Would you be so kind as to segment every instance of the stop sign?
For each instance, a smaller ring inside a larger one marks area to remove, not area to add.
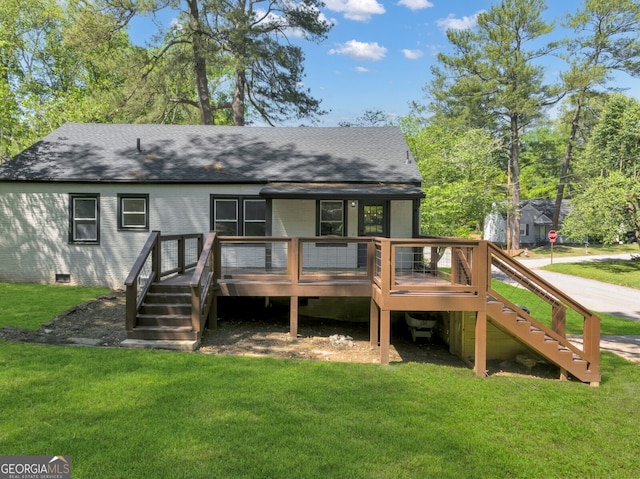
[[[548,237],[549,241],[553,243],[554,242],[557,240],[557,232],[554,230],[550,230],[548,233]]]

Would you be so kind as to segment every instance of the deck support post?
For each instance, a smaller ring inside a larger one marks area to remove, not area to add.
[[[216,330],[218,326],[217,322],[218,316],[217,318],[218,312],[217,314],[218,299],[217,294],[214,294],[212,298],[207,320],[207,326],[209,329]]]
[[[373,297],[370,301],[370,347],[377,347],[379,339],[379,309]]]
[[[476,315],[475,338],[475,362],[474,369],[476,376],[483,377],[487,376],[487,316],[486,311],[478,311]]]
[[[390,336],[390,310],[382,309],[380,312],[380,363],[385,365],[389,364]]]
[[[297,338],[298,332],[299,298],[298,296],[291,296],[290,299],[290,331],[289,333],[292,338]]]

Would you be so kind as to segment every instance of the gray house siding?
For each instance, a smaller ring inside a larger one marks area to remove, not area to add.
[[[421,197],[419,173],[399,129],[310,129],[260,129],[225,127],[185,127],[149,125],[83,125],[69,124],[0,167],[0,281],[53,283],[62,278],[72,284],[122,288],[126,276],[151,231],[158,230],[164,235],[206,233],[215,227],[212,209],[212,198],[252,198],[264,200],[266,204],[265,233],[275,236],[315,236],[318,231],[318,203],[320,199],[345,201],[347,236],[358,236],[358,201],[377,198],[388,202],[390,237],[411,237],[415,228],[416,202]],[[133,205],[146,204],[146,217],[136,210],[122,211],[123,197]],[[128,214],[136,228],[123,228],[123,215]],[[75,234],[91,241],[75,242]],[[136,223],[136,214],[147,222]],[[96,208],[97,219],[91,209],[93,204]],[[136,146],[140,137],[141,152]]]

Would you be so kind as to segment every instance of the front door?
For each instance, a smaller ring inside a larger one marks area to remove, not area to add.
[[[358,204],[358,235],[372,237],[389,237],[388,201],[380,200],[360,200]],[[366,266],[366,244],[359,244],[358,248],[358,267],[362,267]]]

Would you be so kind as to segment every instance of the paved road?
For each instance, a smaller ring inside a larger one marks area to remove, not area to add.
[[[538,260],[520,259],[522,264],[534,270],[539,276],[560,289],[578,302],[592,311],[605,313],[640,322],[640,290],[610,284],[588,279],[537,269],[542,266],[550,264],[550,259]],[[589,261],[603,261],[617,259],[629,259],[629,253],[621,255],[570,257],[554,258],[554,263]]]
[[[596,312],[606,313],[635,321],[640,321],[640,291],[636,289],[612,285],[593,280],[542,270],[538,268],[550,264],[550,259],[537,260],[525,259],[519,259],[523,264],[532,269],[541,277],[566,293],[587,308]],[[600,349],[607,350],[636,363],[640,363],[640,336],[605,336],[601,337]],[[589,261],[602,261],[620,259],[629,259],[629,254],[622,255],[571,257],[554,258],[554,263]],[[572,341],[581,342],[580,338],[573,336]]]

